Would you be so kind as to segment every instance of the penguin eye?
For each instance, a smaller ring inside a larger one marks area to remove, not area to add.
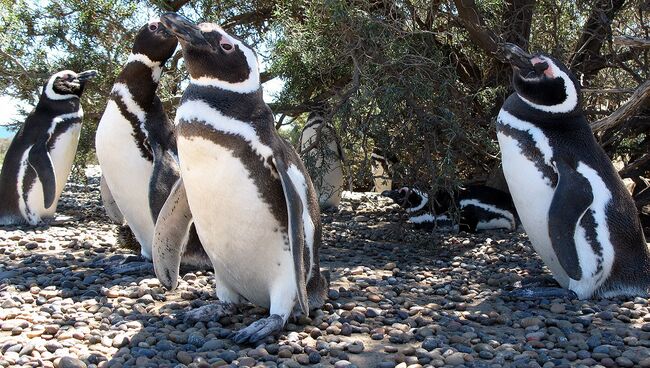
[[[229,43],[221,43],[220,45],[223,50],[226,51],[231,51],[233,49],[233,45]]]
[[[150,23],[148,27],[151,32],[152,30],[152,32],[157,30],[158,29],[158,25],[156,23],[152,23],[151,25]]]

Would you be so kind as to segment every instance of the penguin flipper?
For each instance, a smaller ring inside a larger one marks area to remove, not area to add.
[[[192,217],[182,179],[181,177],[173,187],[159,214],[158,218],[155,225],[152,247],[152,254],[155,274],[163,286],[170,290],[174,290],[177,287],[181,258],[189,233],[189,229],[192,223]]]
[[[278,154],[274,154],[274,163],[281,180],[287,206],[289,239],[290,247],[294,262],[294,268],[298,293],[298,302],[303,313],[308,314],[309,310],[307,296],[304,263],[304,256],[305,236],[303,218],[303,213],[308,211],[307,208],[303,208],[303,201],[298,191],[303,189],[306,193],[306,186],[302,189],[296,181],[305,180],[304,175],[294,164],[287,165],[283,157]]]
[[[562,159],[555,161],[555,167],[558,173],[558,180],[548,214],[549,234],[553,248],[561,265],[569,277],[575,280],[579,280],[583,277],[579,261],[574,237],[577,225],[593,201],[593,197],[589,181]]]
[[[124,225],[125,221],[124,217],[119,208],[106,182],[104,175],[102,175],[100,179],[100,194],[105,211],[108,217],[114,222],[119,225]]]
[[[149,206],[152,217],[155,223],[160,212],[173,187],[180,176],[178,165],[170,153],[152,145],[154,161],[153,166],[153,170],[149,185]]]
[[[43,141],[37,143],[32,146],[28,155],[28,161],[30,165],[36,173],[42,185],[44,200],[44,207],[47,208],[51,207],[54,201],[56,194],[56,180],[55,171],[47,146],[47,142],[43,140]]]

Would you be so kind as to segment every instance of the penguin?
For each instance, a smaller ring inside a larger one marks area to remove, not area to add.
[[[307,122],[301,133],[300,140],[301,154],[306,165],[310,170],[310,175],[314,183],[319,198],[319,202],[322,209],[334,208],[338,208],[340,202],[344,184],[343,177],[343,154],[337,133],[332,125],[325,121],[321,113],[313,112],[308,115]],[[319,144],[313,149],[308,152],[303,152],[314,144],[317,134],[320,140]]]
[[[633,201],[608,157],[596,141],[582,111],[580,86],[576,78],[562,62],[547,54],[529,54],[514,44],[505,44],[503,51],[513,70],[513,84],[515,92],[507,98],[497,117],[497,134],[505,177],[520,219],[534,248],[562,288],[557,293],[552,290],[522,290],[515,295],[530,296],[566,295],[580,298],[647,295],[650,284],[650,254]]]
[[[481,185],[472,185],[461,188],[455,192],[453,197],[446,191],[438,191],[430,204],[428,194],[415,188],[404,187],[397,190],[384,191],[381,195],[392,199],[407,211],[409,215],[409,221],[414,224],[415,229],[431,231],[435,229],[473,232],[485,230],[503,229],[507,231],[513,231],[517,228],[516,212],[508,194],[493,188]],[[454,203],[458,204],[459,214],[459,224],[455,222],[449,211]]]
[[[45,84],[39,101],[11,142],[5,157],[0,175],[0,225],[35,225],[53,218],[61,194],[69,176],[77,148],[81,128],[83,113],[80,101],[86,82],[97,75],[97,71],[91,70],[77,74],[69,69],[53,74]]]
[[[374,187],[373,191],[380,193],[392,189],[392,165],[397,163],[397,159],[394,155],[390,156],[386,156],[380,148],[374,148],[371,157],[371,165]]]
[[[185,315],[185,321],[210,320],[235,312],[234,306],[245,300],[270,310],[270,315],[236,332],[231,338],[235,343],[256,342],[282,330],[294,307],[305,313],[324,304],[328,283],[319,266],[319,248],[321,240],[321,225],[318,201],[314,187],[296,151],[276,131],[272,112],[263,99],[256,54],[251,48],[213,23],[203,23],[196,25],[184,17],[173,13],[164,13],[160,20],[179,39],[190,81],[184,92],[176,115],[177,139],[181,176],[160,214],[154,240],[154,266],[157,277],[166,288],[173,289],[177,286],[180,247],[178,245],[190,221],[194,222],[199,237],[213,264],[216,283],[217,303],[192,310]]]
[[[102,193],[106,199],[105,204],[110,217],[119,219],[121,214],[140,247],[141,262],[130,262],[112,270],[121,273],[140,271],[151,267],[151,250],[156,219],[173,186],[180,176],[178,168],[175,129],[165,112],[161,101],[156,93],[164,64],[173,54],[177,46],[177,39],[166,30],[159,20],[153,19],[139,29],[135,39],[131,54],[113,86],[107,105],[96,132],[96,152],[106,186]],[[195,234],[187,236],[183,263],[200,268],[210,266],[209,260]],[[111,197],[117,207],[111,206]]]

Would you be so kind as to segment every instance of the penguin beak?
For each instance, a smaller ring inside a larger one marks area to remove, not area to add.
[[[516,45],[511,43],[506,43],[503,45],[503,49],[502,53],[505,58],[511,65],[520,69],[532,69],[533,67],[531,60],[534,56],[526,52],[522,49]]]
[[[81,81],[79,82],[84,82],[97,76],[98,74],[99,73],[95,70],[88,70],[77,74],[77,80]]]
[[[181,15],[172,12],[168,12],[161,15],[160,20],[166,29],[180,40],[194,45],[209,44],[203,36],[201,31],[198,26],[188,19]]]

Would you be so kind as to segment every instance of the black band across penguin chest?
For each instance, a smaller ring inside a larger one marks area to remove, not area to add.
[[[225,148],[245,166],[249,174],[249,178],[258,189],[259,198],[253,198],[249,200],[260,200],[264,201],[275,218],[282,227],[283,232],[287,232],[288,226],[288,217],[286,204],[281,182],[273,164],[273,156],[263,157],[256,153],[246,140],[240,136],[216,130],[202,122],[197,120],[187,121],[181,119],[177,127],[177,134],[181,137],[191,140],[195,138],[201,138]],[[218,176],[215,180],[214,185],[219,185]]]
[[[112,92],[110,97],[116,104],[122,116],[124,116],[131,126],[132,128],[132,136],[137,147],[142,157],[151,162],[153,162],[153,157],[152,150],[147,140],[147,137],[141,126],[141,123],[136,115],[130,112],[127,106],[119,93]]]
[[[528,131],[519,129],[497,119],[497,133],[507,136],[517,141],[518,146],[522,155],[527,159],[533,163],[537,170],[541,173],[543,178],[549,180],[553,187],[557,184],[557,174],[554,169],[545,162],[543,153],[538,146],[532,134]]]

